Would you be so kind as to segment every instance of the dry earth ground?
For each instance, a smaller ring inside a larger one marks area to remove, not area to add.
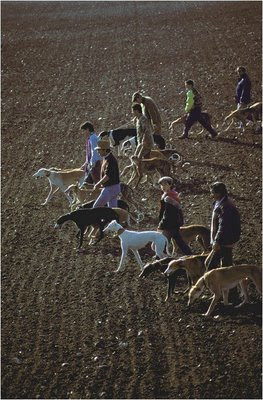
[[[181,192],[186,223],[210,224],[211,206],[209,184],[217,178],[226,182],[241,214],[243,228],[242,237],[235,251],[235,262],[261,263],[261,135],[241,135],[234,129],[213,142],[193,133],[188,141],[179,141],[180,127],[171,135],[168,124],[183,111],[184,96],[182,92],[185,78],[193,78],[202,92],[206,109],[213,114],[214,123],[221,124],[225,115],[234,107],[235,69],[237,65],[247,66],[253,83],[253,101],[261,100],[261,2],[6,2],[2,1],[2,367],[2,398],[261,398],[261,302],[252,290],[253,303],[240,309],[219,306],[214,314],[220,317],[204,320],[201,314],[207,309],[208,300],[198,302],[187,310],[185,297],[174,297],[165,304],[166,283],[162,275],[156,274],[143,281],[138,278],[139,267],[131,256],[123,272],[114,274],[120,255],[118,239],[105,238],[99,245],[90,248],[85,240],[85,254],[76,253],[75,227],[69,224],[59,232],[53,229],[57,217],[68,210],[67,200],[60,193],[45,207],[40,206],[48,191],[47,181],[36,182],[31,176],[41,167],[78,167],[85,160],[85,139],[79,131],[79,124],[87,119],[94,121],[97,131],[119,126],[130,119],[130,102],[132,93],[138,89],[153,97],[159,105],[162,114],[164,135],[189,163],[187,168],[177,168],[174,174]],[[159,193],[148,186],[141,185],[135,194],[146,214],[141,229],[156,227]],[[146,262],[153,255],[145,250],[143,256]]]

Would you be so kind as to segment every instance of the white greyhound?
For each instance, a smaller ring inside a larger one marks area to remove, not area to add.
[[[150,242],[152,243],[152,247],[158,257],[161,259],[172,255],[168,251],[168,240],[162,233],[154,231],[146,231],[140,232],[125,230],[116,220],[112,220],[103,231],[105,233],[112,232],[116,232],[120,238],[121,244],[122,253],[120,263],[118,269],[115,271],[118,272],[123,267],[125,258],[129,249],[131,249],[135,256],[137,261],[140,266],[141,270],[143,270],[143,264],[140,256],[138,250],[146,246]],[[167,254],[165,253],[165,246]]]

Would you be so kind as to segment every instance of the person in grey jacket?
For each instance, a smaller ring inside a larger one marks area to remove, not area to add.
[[[220,262],[222,262],[222,266],[224,267],[233,265],[233,258],[232,254],[233,248],[240,238],[241,230],[240,216],[238,210],[230,198],[229,200],[227,189],[224,183],[220,182],[216,182],[211,185],[211,192],[214,199],[211,227],[211,239],[212,251],[211,256],[208,262],[208,271],[220,266]]]

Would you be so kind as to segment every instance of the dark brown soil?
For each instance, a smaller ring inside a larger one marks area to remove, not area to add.
[[[213,180],[224,180],[240,211],[242,219],[242,237],[234,253],[236,263],[261,263],[261,136],[253,134],[240,135],[236,129],[222,135],[215,142],[193,133],[188,141],[177,141],[181,126],[171,135],[167,125],[184,110],[184,79],[193,77],[201,91],[207,108],[220,128],[223,119],[235,106],[233,97],[236,81],[235,69],[239,64],[247,67],[253,83],[253,101],[261,100],[261,2],[248,2],[2,2],[2,322],[2,398],[111,398],[261,398],[261,303],[255,292],[251,292],[252,304],[236,309],[219,305],[212,318],[205,320],[200,314],[207,310],[208,300],[201,300],[187,309],[187,297],[175,295],[165,304],[166,284],[164,277],[157,273],[144,280],[138,279],[139,269],[132,255],[127,261],[123,273],[114,274],[120,258],[119,241],[107,238],[91,248],[85,239],[85,253],[79,254],[74,250],[76,227],[68,223],[59,233],[53,227],[57,217],[69,210],[65,196],[58,193],[46,207],[40,206],[48,192],[48,180],[36,181],[31,176],[41,167],[79,167],[85,160],[85,139],[79,130],[80,123],[88,119],[94,122],[97,131],[119,126],[131,118],[130,106],[132,93],[138,89],[153,97],[159,105],[163,117],[164,135],[183,155],[188,168],[178,167],[174,173],[181,194],[186,223],[210,224],[211,208],[209,185]],[[159,192],[142,184],[135,193],[145,213],[145,220],[135,229],[156,228]],[[151,260],[152,252],[143,251],[144,260]]]

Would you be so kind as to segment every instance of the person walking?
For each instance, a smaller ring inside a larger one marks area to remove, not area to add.
[[[153,136],[152,133],[150,123],[147,117],[145,117],[142,113],[142,108],[140,104],[136,103],[132,105],[132,110],[134,115],[136,119],[137,143],[137,146],[134,155],[138,157],[139,158],[150,158],[150,153],[154,146]]]
[[[183,215],[178,192],[175,189],[173,183],[173,178],[166,176],[159,179],[158,183],[159,183],[163,192],[161,199],[161,205],[159,215],[159,221],[158,230],[164,231],[164,234],[168,236],[169,239],[173,238],[179,248],[183,254],[188,255],[192,254],[190,247],[185,243],[181,236],[180,231],[180,226],[182,226],[184,222],[183,219]]]
[[[238,75],[238,82],[236,88],[236,93],[235,98],[237,106],[237,109],[242,108],[246,108],[251,101],[251,82],[249,77],[244,67],[241,66],[236,69],[236,71]]]
[[[100,140],[96,148],[103,159],[101,167],[101,175],[100,179],[94,186],[94,190],[101,187],[102,191],[94,203],[93,208],[100,207],[104,207],[107,203],[109,207],[117,207],[117,203],[118,197],[121,191],[120,185],[119,170],[118,163],[111,151],[110,144],[108,140]]]
[[[158,109],[155,103],[152,98],[148,96],[144,96],[139,92],[135,92],[132,97],[132,102],[138,103],[141,104],[142,108],[142,112],[149,120],[154,134],[159,135],[161,134],[161,127],[162,123],[160,114]]]
[[[186,99],[185,110],[187,114],[186,117],[185,127],[183,133],[178,139],[183,139],[188,138],[189,131],[194,123],[198,121],[210,134],[213,139],[217,136],[217,133],[213,127],[208,123],[205,120],[202,116],[202,101],[201,96],[194,86],[193,80],[185,80],[186,95]]]
[[[209,257],[209,261],[207,261],[207,267],[209,270],[219,267],[221,262],[223,267],[234,265],[233,264],[233,248],[240,238],[241,230],[240,216],[236,207],[232,201],[228,196],[228,192],[224,183],[220,182],[216,182],[211,185],[211,193],[214,199],[212,216],[211,227],[211,240],[212,250]]]
[[[86,158],[85,162],[82,166],[85,172],[85,176],[84,183],[90,183],[92,184],[97,182],[100,178],[101,160],[103,160],[96,149],[99,139],[95,131],[92,122],[87,121],[81,125],[80,129],[86,133]]]

